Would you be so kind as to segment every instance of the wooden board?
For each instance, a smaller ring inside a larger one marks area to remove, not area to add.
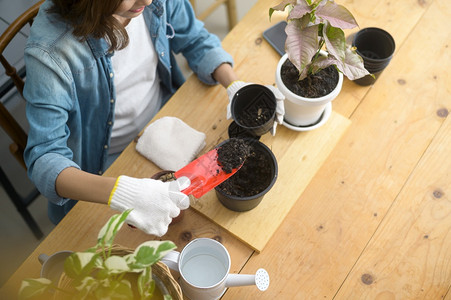
[[[393,204],[390,210],[358,261],[337,295],[337,299],[350,299],[358,293],[360,299],[411,299],[413,295],[423,299],[441,299],[447,290],[450,295],[449,288],[451,281],[451,203],[449,195],[451,194],[451,159],[443,159],[449,156],[451,145],[451,119],[447,118],[434,139]]]
[[[261,251],[282,222],[294,204],[300,197],[306,187],[326,159],[350,124],[350,120],[333,111],[330,118],[321,128],[307,132],[298,132],[279,126],[275,138],[267,134],[260,140],[272,150],[278,161],[278,177],[274,186],[265,196],[260,204],[252,210],[245,212],[234,212],[224,207],[219,201],[214,190],[209,192],[200,199],[194,199],[191,204],[192,207],[222,227],[257,251]]]

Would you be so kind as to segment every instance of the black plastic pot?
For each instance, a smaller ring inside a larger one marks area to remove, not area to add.
[[[255,139],[247,139],[252,145],[254,151],[261,153],[265,160],[264,164],[270,168],[270,175],[265,183],[267,184],[266,188],[257,194],[250,196],[243,196],[231,195],[222,190],[220,185],[215,188],[215,191],[219,201],[226,207],[231,210],[241,212],[250,210],[259,205],[265,195],[273,186],[276,181],[278,174],[278,166],[277,161],[273,153],[267,146]],[[246,162],[252,158],[247,158],[242,168],[234,175],[227,180],[232,180],[234,176],[241,176],[239,171],[245,170]],[[249,180],[251,181],[254,177],[250,174]],[[251,173],[252,170],[246,170],[246,173]],[[253,186],[250,181],[247,187]]]
[[[232,117],[236,124],[248,132],[256,136],[260,136],[268,132],[273,127],[276,115],[276,109],[277,103],[274,94],[265,86],[257,84],[252,84],[242,87],[234,96],[231,105],[231,111]]]
[[[375,82],[375,81],[380,74],[387,66],[391,60],[395,49],[395,42],[393,38],[389,33],[382,29],[374,27],[368,27],[370,28],[365,28],[357,32],[351,44],[357,48],[356,52],[363,58],[365,68],[376,77],[374,78],[368,75],[359,79],[353,81],[360,85],[369,85]]]
[[[255,135],[251,132],[237,125],[235,121],[232,121],[228,128],[228,134],[229,138],[238,138],[242,139],[249,138],[260,140],[260,136],[257,136]]]

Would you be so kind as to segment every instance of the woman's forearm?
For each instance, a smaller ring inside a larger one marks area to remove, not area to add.
[[[71,167],[70,167],[63,170],[58,176],[56,182],[56,190],[59,196],[76,200],[107,204],[111,191],[113,188],[117,178],[99,176]]]
[[[233,81],[238,80],[238,77],[233,70],[232,66],[231,65],[227,63],[223,63],[213,72],[213,76],[217,82],[218,81],[223,87],[227,88]]]

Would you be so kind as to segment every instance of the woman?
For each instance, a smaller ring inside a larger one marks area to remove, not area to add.
[[[123,176],[116,178],[100,176],[110,163],[141,130],[184,81],[183,77],[174,59],[173,53],[183,53],[189,64],[200,80],[208,84],[219,83],[226,87],[238,78],[232,70],[232,57],[221,48],[219,39],[207,32],[200,21],[196,20],[188,0],[48,0],[42,4],[40,11],[33,24],[25,52],[27,75],[24,96],[27,101],[27,117],[30,123],[29,138],[24,156],[29,176],[43,195],[49,199],[49,218],[57,224],[75,203],[72,199],[108,204],[114,209],[121,211],[133,207],[127,222],[150,234],[163,235],[172,219],[189,206],[188,197],[179,191],[187,184],[164,183],[149,179],[140,179]]]

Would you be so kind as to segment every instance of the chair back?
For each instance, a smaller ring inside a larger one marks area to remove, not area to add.
[[[196,4],[196,0],[190,0],[190,2],[193,8],[196,13],[196,17],[200,20],[203,21],[213,13],[216,9],[222,5],[225,5],[226,7],[229,30],[233,30],[232,29],[237,23],[237,16],[236,5],[235,0],[216,0],[208,6],[201,12],[198,12],[197,6]]]
[[[22,97],[23,94],[24,82],[23,78],[18,73],[16,69],[8,60],[4,55],[4,52],[6,48],[17,34],[27,25],[31,25],[33,20],[37,14],[40,6],[44,1],[42,0],[32,6],[7,27],[0,37],[0,61],[5,70],[5,74],[10,77],[12,82]],[[0,100],[0,125],[12,140],[14,142],[9,146],[10,151],[23,167],[26,168],[23,156],[27,140],[27,134],[21,126],[13,116]]]

